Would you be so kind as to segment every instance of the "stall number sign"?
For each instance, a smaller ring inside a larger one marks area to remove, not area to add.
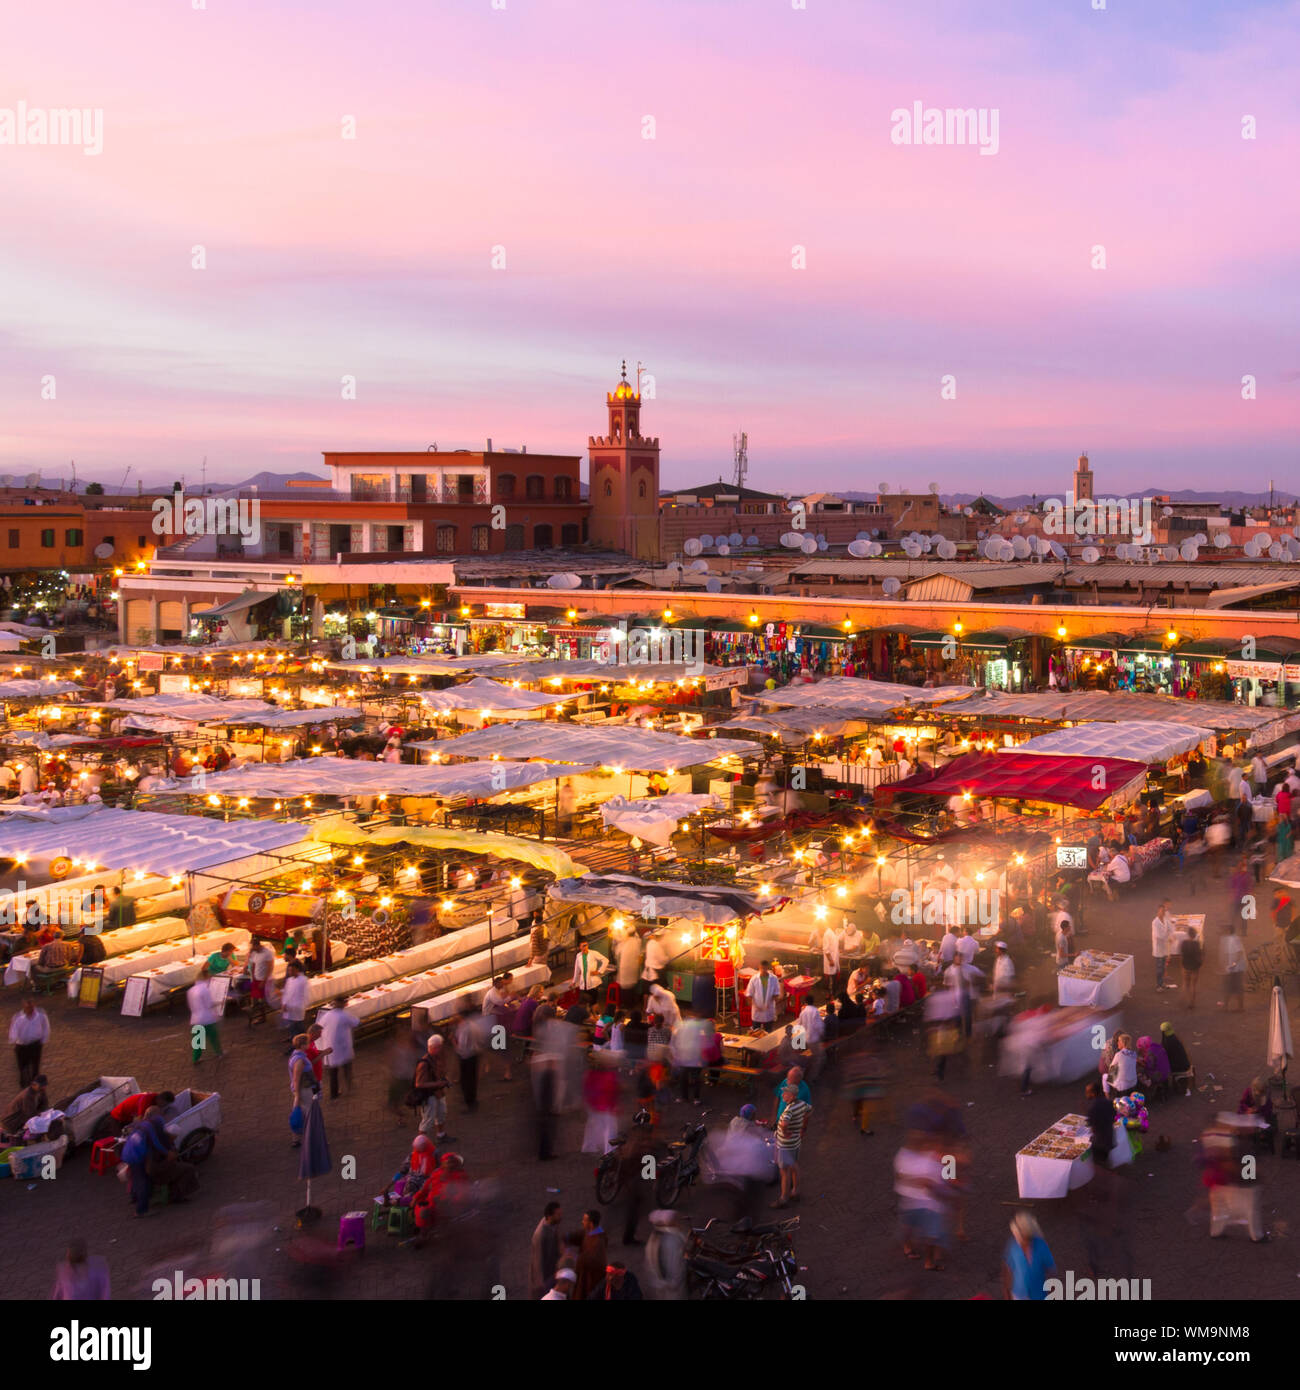
[[[1056,857],[1057,867],[1063,869],[1085,869],[1087,865],[1087,849],[1083,846],[1072,846],[1058,845],[1056,849]]]
[[[164,670],[165,662],[163,654],[155,652],[143,652],[138,659],[138,669],[142,672],[158,672]]]
[[[1227,674],[1233,678],[1254,678],[1275,681],[1282,677],[1282,664],[1276,663],[1245,661],[1226,661],[1225,666]]]

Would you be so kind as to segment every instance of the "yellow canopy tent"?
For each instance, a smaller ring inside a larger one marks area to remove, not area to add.
[[[535,841],[493,832],[483,832],[452,828],[384,825],[368,830],[339,817],[323,820],[312,827],[312,838],[325,843],[349,845],[382,845],[403,844],[518,860],[554,874],[557,879],[572,878],[589,872],[588,867],[578,863],[562,850]]]

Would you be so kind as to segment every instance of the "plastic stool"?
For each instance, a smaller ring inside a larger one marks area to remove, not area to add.
[[[362,1211],[348,1212],[340,1218],[338,1241],[338,1249],[355,1249],[359,1252],[364,1250],[365,1246],[366,1212]]]
[[[715,1000],[715,1016],[720,1017],[738,1009],[735,967],[733,963],[729,962],[719,962],[715,965],[714,978]],[[732,1006],[731,1010],[727,1009],[728,995]]]
[[[787,985],[785,990],[786,996],[786,1014],[791,1015],[797,1015],[803,1008],[806,996],[811,992],[813,985],[791,987]]]
[[[118,1138],[110,1137],[93,1141],[90,1172],[102,1175],[110,1175],[114,1173],[120,1161],[118,1154],[119,1142]]]
[[[386,1228],[388,1219],[388,1206],[377,1202],[371,1210],[369,1218],[369,1229],[373,1232],[378,1232]]]
[[[411,1234],[414,1226],[412,1213],[409,1207],[393,1206],[388,1209],[388,1215],[387,1234],[405,1238]]]

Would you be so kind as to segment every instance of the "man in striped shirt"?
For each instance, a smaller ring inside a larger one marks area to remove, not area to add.
[[[797,1087],[787,1083],[783,1092],[784,1105],[775,1129],[776,1155],[781,1187],[779,1200],[772,1204],[774,1208],[782,1208],[799,1199],[798,1186],[798,1158],[805,1128],[812,1111],[811,1105],[800,1099]]]

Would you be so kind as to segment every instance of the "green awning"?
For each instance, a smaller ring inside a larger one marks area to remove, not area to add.
[[[1090,635],[1067,638],[1063,645],[1066,649],[1089,651],[1115,651],[1121,649],[1125,641],[1129,640],[1125,634],[1113,631],[1107,631]]]

